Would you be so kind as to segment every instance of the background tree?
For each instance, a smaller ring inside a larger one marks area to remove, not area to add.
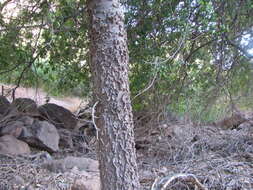
[[[158,0],[147,0],[143,1],[133,0],[123,0],[124,5],[130,60],[130,83],[134,112],[152,112],[154,118],[169,111],[175,112],[178,116],[189,112],[193,120],[207,121],[214,120],[228,112],[231,102],[237,102],[244,110],[252,105],[252,72],[251,55],[245,50],[251,48],[252,43],[241,43],[247,38],[247,42],[252,38],[252,0],[235,1],[237,0],[226,1],[196,0],[197,1],[181,0],[164,1]],[[74,92],[74,95],[86,96],[90,94],[90,74],[87,62],[87,15],[83,14],[86,9],[86,0],[62,0],[46,1],[25,0],[21,1],[7,0],[0,3],[0,65],[2,82],[22,83],[22,85],[34,85],[38,84],[54,95]],[[17,6],[18,11],[7,11],[13,5]]]
[[[124,17],[123,10],[118,0],[89,0],[87,4],[89,15],[90,24],[89,28],[90,46],[89,52],[90,54],[90,60],[93,82],[94,98],[98,103],[97,110],[98,142],[98,154],[99,160],[101,181],[103,190],[119,189],[124,190],[139,190],[140,188],[137,169],[134,138],[132,110],[131,106],[128,75],[128,58],[127,37],[124,25]]]

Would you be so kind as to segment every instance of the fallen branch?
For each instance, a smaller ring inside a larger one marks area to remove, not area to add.
[[[191,174],[176,174],[178,175],[171,176],[167,176],[159,180],[158,177],[155,181],[152,186],[151,190],[166,190],[166,189],[170,184],[171,186],[173,182],[178,181],[179,181],[193,185],[199,189],[197,190],[209,190],[203,185],[202,185],[196,177],[195,175]]]

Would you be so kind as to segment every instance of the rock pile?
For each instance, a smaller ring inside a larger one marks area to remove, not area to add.
[[[2,181],[7,177],[4,171],[0,171],[0,189],[31,189],[35,189],[38,185],[42,187],[41,189],[56,189],[55,185],[47,176],[55,176],[61,172],[64,183],[57,183],[65,187],[59,189],[84,190],[82,189],[93,190],[100,190],[100,181],[98,165],[98,161],[88,158],[72,156],[66,156],[64,150],[70,150],[74,153],[77,148],[79,150],[81,143],[86,143],[85,148],[88,148],[85,138],[85,133],[79,134],[82,129],[90,123],[80,121],[72,112],[61,106],[51,103],[47,103],[43,105],[39,106],[32,99],[26,98],[18,98],[10,103],[5,96],[0,96],[0,156],[10,158],[16,159],[24,157],[20,162],[29,162],[26,164],[18,164],[18,161],[15,161],[16,165],[14,163],[12,170],[15,174],[11,174],[10,180]],[[28,174],[18,167],[20,166],[27,166],[27,170],[36,170],[30,178],[27,178]],[[11,160],[0,160],[0,167],[5,166]],[[46,178],[39,176],[45,172]],[[40,182],[32,178],[41,179]],[[57,153],[52,156],[51,153]],[[38,174],[37,170],[42,172]],[[61,159],[57,158],[57,154]],[[39,150],[40,153],[35,153]],[[87,117],[83,115],[81,117]],[[77,144],[80,146],[75,146]]]
[[[11,104],[5,96],[0,96],[0,154],[11,154],[15,155],[30,152],[30,147],[36,148],[36,149],[48,151],[49,153],[53,153],[59,151],[59,147],[73,146],[73,142],[70,141],[73,140],[69,137],[66,137],[66,133],[70,134],[74,130],[77,125],[78,121],[76,117],[68,110],[62,107],[55,104],[49,103],[39,106],[37,106],[36,102],[31,99],[27,98],[17,98]]]

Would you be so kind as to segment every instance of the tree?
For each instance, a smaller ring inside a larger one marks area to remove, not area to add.
[[[134,139],[132,111],[130,99],[128,72],[128,53],[126,33],[124,25],[124,20],[123,9],[118,0],[89,0],[87,4],[89,16],[90,59],[93,82],[94,98],[98,101],[97,112],[98,119],[96,121],[99,130],[98,147],[98,153],[100,168],[100,173],[102,188],[104,190],[139,190],[140,188],[137,170],[135,147]]]

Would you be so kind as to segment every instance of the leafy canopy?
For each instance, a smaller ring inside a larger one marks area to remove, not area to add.
[[[252,43],[241,43],[247,35],[250,39],[253,35],[252,27],[253,9],[251,0],[238,1],[234,0],[170,0],[121,0],[124,5],[130,58],[130,77],[132,97],[135,111],[154,110],[158,114],[166,110],[170,110],[184,114],[188,111],[193,119],[200,120],[212,120],[226,110],[227,106],[239,101],[241,107],[248,108],[252,99],[252,56],[247,50],[252,47]],[[88,62],[87,20],[85,0],[25,0],[18,2],[10,0],[6,0],[0,3],[0,69],[2,81],[26,85],[40,85],[53,94],[72,93],[79,95],[88,95],[92,90]]]

